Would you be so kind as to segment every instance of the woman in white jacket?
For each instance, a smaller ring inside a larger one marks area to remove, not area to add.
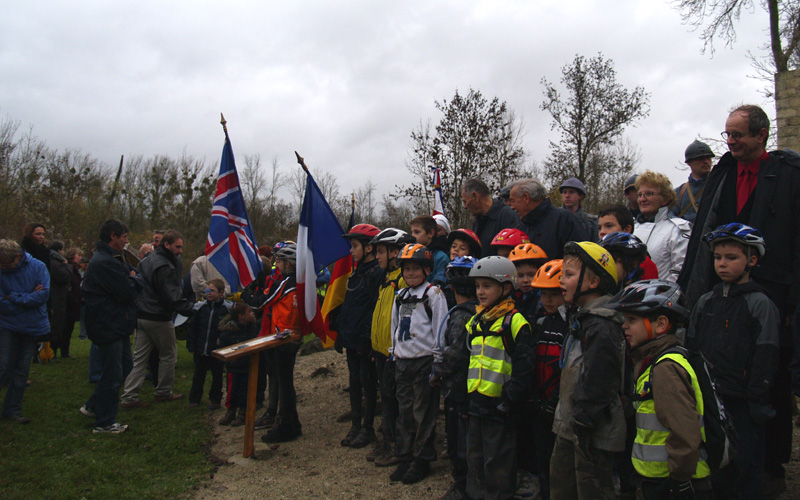
[[[682,268],[691,233],[691,223],[672,214],[669,209],[676,202],[676,196],[670,181],[665,175],[647,170],[637,178],[636,183],[640,213],[633,234],[642,240],[647,246],[648,253],[657,267],[660,279],[675,282]]]

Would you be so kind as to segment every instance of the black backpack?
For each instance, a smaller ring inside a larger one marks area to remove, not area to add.
[[[703,415],[706,441],[704,445],[708,455],[707,462],[713,474],[733,462],[738,446],[738,437],[732,421],[726,412],[723,404],[716,391],[716,386],[708,368],[708,362],[701,352],[690,351],[683,347],[677,345],[664,350],[652,366],[648,382],[652,388],[652,376],[655,366],[668,354],[680,354],[687,360],[695,372],[699,386],[702,392],[704,411]],[[637,400],[652,399],[652,391]]]

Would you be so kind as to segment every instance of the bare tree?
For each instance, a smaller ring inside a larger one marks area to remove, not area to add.
[[[698,28],[704,27],[700,37],[704,42],[703,51],[710,50],[713,55],[715,38],[722,38],[728,47],[736,41],[736,32],[735,25],[738,21],[743,10],[750,11],[755,9],[756,3],[752,0],[677,0],[675,4],[685,24]],[[770,36],[768,45],[763,48],[770,50],[772,64],[778,74],[800,66],[800,55],[797,50],[800,45],[800,3],[795,0],[764,0],[758,3],[767,13]]]
[[[561,82],[566,87],[568,95],[564,98],[554,85],[543,78],[545,100],[541,103],[541,109],[549,112],[552,118],[551,129],[558,129],[562,137],[558,143],[550,141],[551,155],[545,162],[546,179],[553,185],[571,177],[579,178],[590,191],[599,192],[602,188],[602,184],[608,181],[606,173],[615,178],[618,162],[606,161],[609,146],[614,144],[626,128],[649,115],[649,95],[641,86],[629,91],[617,82],[613,61],[599,56],[588,59],[578,54],[569,65],[563,67]]]

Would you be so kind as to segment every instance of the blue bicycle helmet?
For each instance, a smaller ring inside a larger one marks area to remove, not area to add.
[[[755,248],[759,258],[763,257],[766,251],[766,247],[764,239],[760,231],[750,226],[739,223],[730,223],[721,226],[705,234],[702,239],[705,242],[713,249],[713,245],[722,241],[734,241],[750,247]]]
[[[608,251],[613,254],[617,253],[631,256],[646,255],[647,251],[647,247],[636,235],[618,231],[606,235],[599,243],[604,248]]]
[[[449,263],[445,271],[446,278],[448,283],[453,284],[472,283],[472,278],[469,277],[469,273],[477,261],[474,257],[468,255],[458,257]]]

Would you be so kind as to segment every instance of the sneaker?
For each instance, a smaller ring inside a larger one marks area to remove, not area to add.
[[[120,424],[116,422],[108,426],[102,427],[94,427],[93,432],[95,434],[106,433],[117,434],[122,433],[126,431],[129,425]]]
[[[31,419],[23,416],[19,414],[15,414],[13,415],[4,415],[4,418],[13,422],[15,422],[21,424],[27,424],[31,422]]]
[[[340,443],[341,445],[346,447],[351,445],[352,441],[356,439],[360,431],[360,427],[353,425],[350,429],[348,433],[345,437]]]
[[[539,492],[538,479],[532,474],[526,471],[517,471],[517,488],[512,498],[516,500],[530,500],[538,496]]]
[[[403,484],[414,484],[426,478],[430,473],[430,463],[415,460],[404,475],[402,476],[401,480]]]
[[[410,468],[410,462],[400,462],[400,463],[393,473],[389,476],[391,481],[400,481],[408,471]]]
[[[293,441],[295,439],[301,434],[294,430],[290,426],[282,425],[277,425],[261,437],[262,442],[267,443],[277,443]]]
[[[209,410],[217,410],[221,408],[221,403],[219,402],[212,402],[208,407]]]
[[[79,413],[87,417],[91,418],[95,418],[95,412],[90,409],[85,405],[84,405],[78,409]]]
[[[276,420],[276,415],[271,415],[266,411],[262,416],[257,419],[254,424],[254,430],[261,430],[271,428],[275,426]]]
[[[217,422],[221,425],[229,425],[236,417],[236,409],[234,408],[228,408],[226,414]]]
[[[350,447],[355,448],[361,448],[365,447],[374,442],[376,438],[375,433],[372,427],[363,427],[360,431],[356,438],[351,441]]]
[[[157,395],[154,397],[154,401],[157,402],[167,402],[181,399],[185,396],[183,394],[171,393],[172,394],[164,395]]]

